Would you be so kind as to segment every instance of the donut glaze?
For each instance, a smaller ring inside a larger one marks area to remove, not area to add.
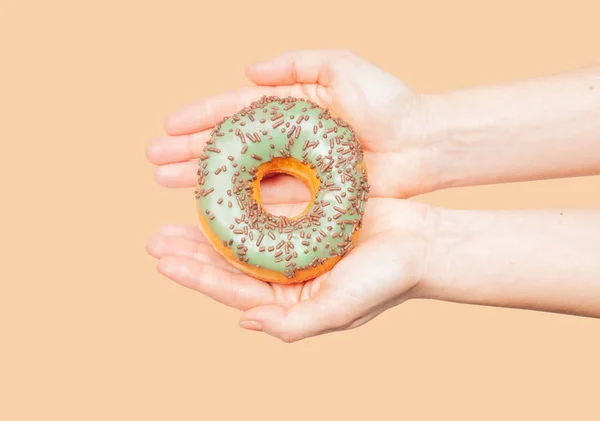
[[[198,187],[195,192],[200,226],[216,250],[241,271],[265,281],[283,283],[301,282],[313,278],[330,269],[352,248],[358,236],[369,190],[362,148],[352,128],[341,119],[331,116],[329,111],[308,100],[292,98],[264,97],[217,124],[199,160]],[[260,180],[269,173],[287,173],[305,181],[311,192],[312,200],[301,214],[292,218],[269,214],[261,205],[259,189]]]

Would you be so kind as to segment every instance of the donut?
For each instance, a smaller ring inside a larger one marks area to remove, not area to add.
[[[262,281],[284,284],[302,282],[316,277],[332,269],[341,258],[349,252],[357,241],[369,192],[367,173],[361,145],[350,125],[310,100],[288,97],[265,96],[224,119],[214,127],[199,159],[198,183],[195,195],[200,227],[214,248],[237,269]],[[302,180],[309,188],[312,199],[302,213],[294,217],[273,215],[263,208],[259,190],[262,178],[273,173],[287,174]]]

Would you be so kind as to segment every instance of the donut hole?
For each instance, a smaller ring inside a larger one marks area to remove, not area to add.
[[[312,205],[313,198],[318,190],[320,183],[315,170],[293,158],[276,158],[273,160],[260,166],[256,175],[255,193],[257,189],[259,202],[264,209],[273,215],[291,218],[299,217],[307,213]]]
[[[290,218],[300,215],[306,207],[306,203],[310,201],[311,194],[309,185],[304,181],[294,176],[284,173],[270,173],[264,177],[260,182],[259,192],[263,208],[268,212],[274,215],[283,216]],[[278,204],[273,203],[274,201]]]

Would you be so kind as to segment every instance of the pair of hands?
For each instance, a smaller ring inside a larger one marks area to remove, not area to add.
[[[212,247],[197,226],[165,226],[147,243],[148,252],[158,260],[158,271],[180,284],[198,291],[224,304],[243,310],[239,326],[252,330],[261,330],[288,343],[327,332],[360,326],[384,311],[410,298],[424,295],[428,254],[433,242],[439,211],[428,206],[399,199],[437,189],[439,181],[434,167],[436,148],[428,143],[428,131],[434,125],[429,115],[426,98],[413,92],[398,79],[347,51],[298,51],[286,53],[247,68],[246,74],[255,85],[207,98],[173,113],[166,122],[167,137],[155,140],[147,147],[147,158],[156,166],[156,182],[166,187],[195,187],[197,160],[215,124],[263,95],[290,96],[307,98],[331,110],[352,125],[363,145],[372,188],[359,241],[353,251],[329,272],[309,282],[290,285],[269,284],[252,278],[231,267]],[[276,176],[264,181],[261,187],[261,196],[268,210],[276,214],[298,214],[309,199],[299,180],[284,176]]]

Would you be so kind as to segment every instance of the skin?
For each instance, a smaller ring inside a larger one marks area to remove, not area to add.
[[[167,136],[151,143],[147,149],[148,160],[157,165],[156,180],[166,187],[194,187],[197,159],[212,127],[222,118],[262,95],[305,97],[334,112],[352,125],[363,145],[372,188],[358,245],[332,271],[301,285],[269,285],[239,273],[216,255],[196,227],[164,226],[148,244],[148,252],[159,260],[158,270],[170,279],[243,311],[239,326],[251,330],[261,330],[288,343],[327,332],[356,327],[409,298],[426,298],[600,317],[600,211],[478,211],[444,210],[400,199],[448,187],[600,174],[600,67],[515,83],[429,95],[418,95],[396,78],[347,51],[293,51],[249,67],[246,72],[254,86],[213,96],[177,111],[166,120]],[[277,176],[264,183],[260,191],[268,211],[288,215],[300,212],[308,198],[295,179]]]

